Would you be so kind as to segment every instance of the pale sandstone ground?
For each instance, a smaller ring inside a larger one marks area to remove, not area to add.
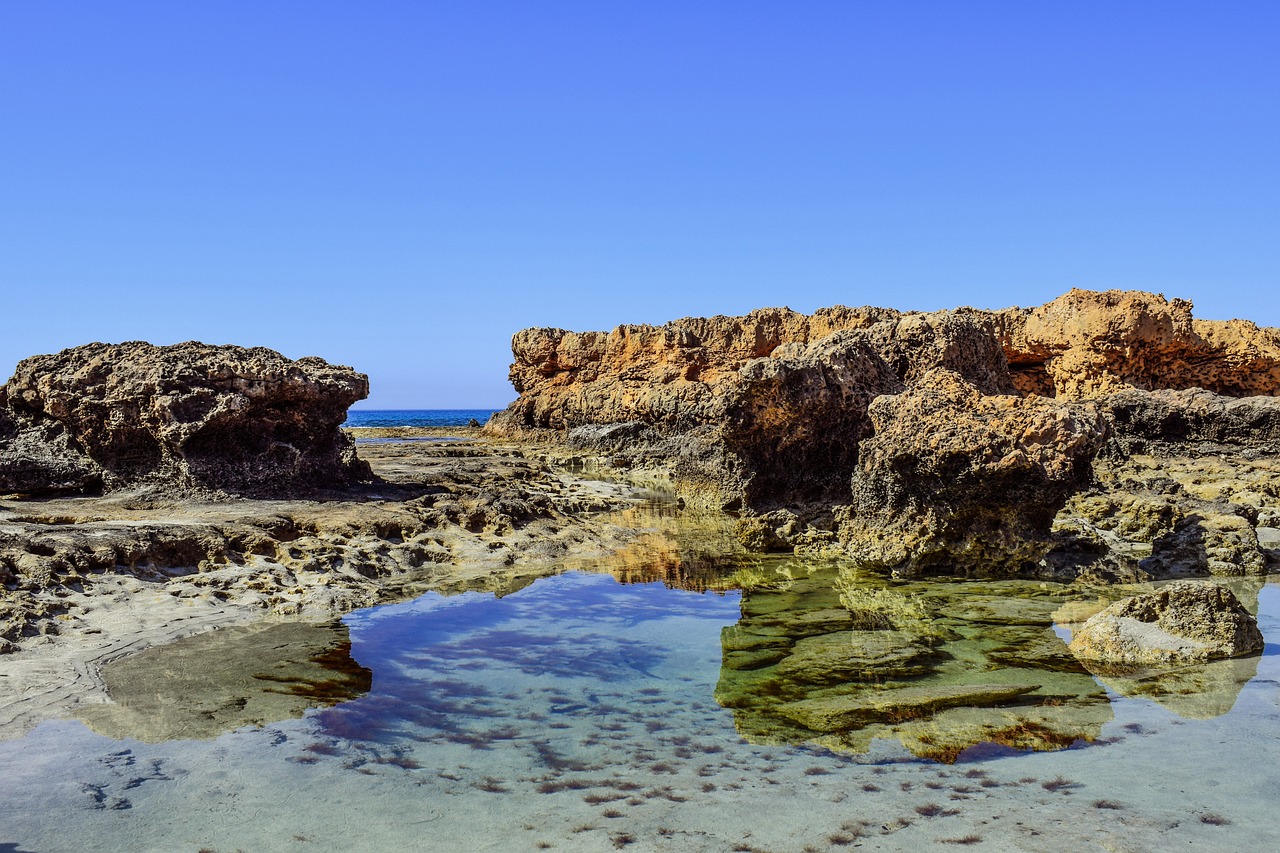
[[[165,500],[128,492],[105,496],[0,500],[0,558],[19,569],[28,589],[4,592],[0,602],[0,627],[8,631],[0,661],[0,738],[11,737],[78,704],[107,702],[98,669],[106,663],[188,635],[235,625],[283,620],[322,622],[358,608],[432,591],[511,591],[562,568],[632,544],[638,533],[610,522],[602,512],[642,501],[642,490],[609,480],[575,476],[530,458],[517,446],[466,439],[453,441],[397,441],[362,444],[360,452],[383,482],[362,491],[325,500]]]

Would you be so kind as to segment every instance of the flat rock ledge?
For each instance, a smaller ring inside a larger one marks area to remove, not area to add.
[[[1211,582],[1197,581],[1175,581],[1154,592],[1121,600],[1089,618],[1073,637],[1069,648],[1082,661],[1116,665],[1156,665],[1201,663],[1211,660],[1236,657],[1260,651],[1265,644],[1256,620],[1231,591]]]

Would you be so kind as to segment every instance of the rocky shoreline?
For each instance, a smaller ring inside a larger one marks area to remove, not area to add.
[[[121,657],[195,633],[249,623],[281,621],[326,622],[357,608],[410,598],[427,591],[513,591],[574,561],[628,547],[644,531],[619,527],[605,511],[636,504],[646,493],[622,483],[575,477],[528,456],[518,447],[473,439],[453,441],[392,442],[359,447],[378,481],[321,499],[167,498],[144,492],[0,500],[0,565],[6,566],[8,582],[0,598],[0,649],[4,649],[4,689],[0,696],[0,736],[11,735],[54,712],[104,699],[98,668]]]
[[[831,308],[807,316],[781,309],[584,334],[532,328],[514,336],[512,381],[521,396],[481,430],[341,430],[348,405],[368,394],[365,376],[314,357],[292,361],[268,350],[202,345],[96,344],[24,361],[0,394],[0,537],[0,651],[5,662],[0,734],[18,732],[51,713],[106,699],[97,670],[108,662],[196,632],[267,620],[325,621],[352,610],[431,591],[511,590],[604,553],[624,554],[646,535],[645,523],[604,514],[643,501],[646,487],[670,490],[685,507],[711,511],[746,550],[826,557],[900,577],[1033,577],[1090,587],[1202,576],[1266,575],[1280,558],[1280,332],[1246,323],[1197,321],[1188,302],[1140,293],[1074,291],[1038,309],[904,313],[881,308]],[[643,577],[690,568],[640,548],[635,569]],[[1218,657],[1249,653],[1252,646],[1228,644]],[[1219,596],[1217,613],[1237,612],[1239,604]]]
[[[1280,501],[1273,479],[1280,438],[1280,332],[1245,322],[1194,319],[1189,302],[1141,292],[1075,290],[1039,308],[905,313],[879,308],[830,308],[808,315],[768,308],[742,317],[687,318],[661,326],[621,326],[609,333],[530,328],[514,336],[511,380],[521,396],[487,426],[489,435],[542,437],[574,448],[582,465],[595,462],[653,477],[668,477],[683,501],[739,512],[741,541],[753,549],[833,554],[907,574],[1025,575],[1135,581],[1195,575],[1260,573],[1276,561]]]

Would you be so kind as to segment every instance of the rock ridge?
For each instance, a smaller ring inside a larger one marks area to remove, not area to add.
[[[626,469],[668,475],[686,502],[742,511],[744,540],[755,547],[841,550],[855,557],[909,571],[935,566],[998,572],[1039,566],[1051,546],[1053,520],[1072,496],[1096,482],[1094,462],[1100,456],[1123,460],[1138,452],[1178,455],[1205,441],[1232,454],[1280,447],[1280,332],[1242,320],[1196,320],[1190,301],[1135,291],[1073,291],[1039,307],[993,311],[965,308],[925,313],[837,306],[806,315],[786,309],[761,309],[741,317],[682,318],[662,326],[621,326],[608,333],[529,328],[514,335],[511,380],[520,397],[485,427],[490,435],[547,437]]]

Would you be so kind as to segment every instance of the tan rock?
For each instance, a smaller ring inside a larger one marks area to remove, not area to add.
[[[343,485],[369,473],[356,456],[351,440],[339,428],[351,403],[368,396],[368,377],[313,357],[293,361],[269,349],[187,343],[161,347],[138,341],[115,345],[96,343],[22,361],[0,398],[0,490],[25,492],[91,488],[100,483],[111,490],[141,484],[170,489],[211,489],[245,493],[284,492]],[[29,455],[32,444],[41,444],[43,457]]]
[[[1231,591],[1212,583],[1199,581],[1175,581],[1153,592],[1119,601],[1088,619],[1073,637],[1069,648],[1079,659],[1116,664],[1154,664],[1199,663],[1214,659],[1236,657],[1260,650],[1264,643],[1255,619]]]
[[[1014,570],[1038,561],[1048,549],[1047,538],[1054,516],[1073,492],[1089,480],[1091,461],[1106,437],[1106,423],[1095,407],[1004,395],[985,395],[950,370],[931,370],[903,394],[878,398],[869,411],[876,434],[861,444],[858,467],[852,479],[852,504],[840,529],[841,540],[860,561],[914,571],[932,566],[973,569],[987,574]]]
[[[1150,390],[1199,388],[1230,396],[1274,395],[1280,386],[1280,332],[1240,320],[1226,322],[1193,320],[1191,302],[1138,291],[1090,291],[1076,289],[1036,309],[1008,309],[999,314],[1001,342],[1019,390],[1073,399],[1097,398],[1131,387]]]

